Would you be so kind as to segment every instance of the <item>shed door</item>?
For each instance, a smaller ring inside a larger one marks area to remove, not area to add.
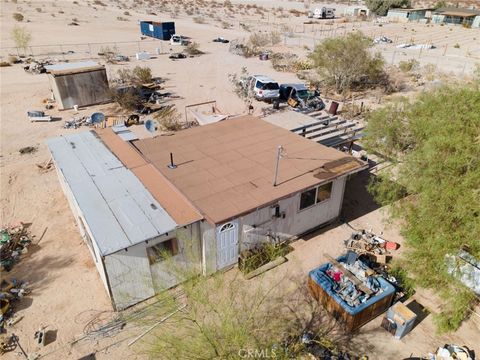
[[[234,264],[238,261],[238,227],[236,222],[229,222],[217,227],[217,269],[221,269]]]

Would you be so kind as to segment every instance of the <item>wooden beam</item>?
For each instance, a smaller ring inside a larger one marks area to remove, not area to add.
[[[324,255],[329,261],[330,262],[342,271],[344,276],[345,276],[357,286],[360,290],[369,295],[373,294],[372,290],[371,290],[367,287],[351,272],[347,269],[339,262],[331,256],[328,254],[324,254]]]

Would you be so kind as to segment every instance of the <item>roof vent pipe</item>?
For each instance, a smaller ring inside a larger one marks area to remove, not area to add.
[[[276,159],[275,172],[273,181],[273,185],[274,187],[277,186],[277,180],[278,176],[279,166],[280,159],[282,155],[283,148],[280,144],[277,148],[277,154]]]
[[[177,165],[174,164],[173,157],[173,153],[170,153],[170,165],[169,163],[168,168],[173,169],[177,168]]]

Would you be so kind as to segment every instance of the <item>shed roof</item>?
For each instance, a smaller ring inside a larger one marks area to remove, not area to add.
[[[443,7],[445,8],[440,8],[434,11],[435,14],[445,15],[448,16],[469,17],[473,16],[480,15],[480,10],[452,7]]]
[[[168,214],[134,174],[128,169],[111,153],[94,132],[89,131],[66,136],[48,139],[47,143],[56,165],[57,169],[63,176],[74,200],[78,205],[98,247],[102,257],[172,231],[177,227],[176,223]]]
[[[321,145],[257,118],[250,116],[243,116],[238,118],[180,131],[171,136],[139,140],[132,142],[143,154],[148,161],[180,190],[202,213],[211,222],[217,224],[236,217],[318,184],[324,183],[343,175],[363,169],[364,164],[354,158],[339,151]],[[283,145],[285,152],[280,162],[277,186],[272,185],[274,174],[276,154],[278,145]],[[177,169],[171,169],[167,167],[172,152]]]
[[[93,71],[105,69],[104,65],[101,65],[94,61],[89,60],[89,61],[76,62],[70,63],[60,63],[53,65],[49,65],[45,66],[46,71],[54,75],[63,75],[68,74],[81,73],[89,71]]]

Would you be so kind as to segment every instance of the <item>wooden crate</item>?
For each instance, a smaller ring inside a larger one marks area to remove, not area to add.
[[[395,293],[389,295],[372,304],[368,307],[354,315],[349,313],[332,297],[310,277],[308,279],[308,287],[310,292],[335,319],[343,324],[347,332],[353,332],[388,309],[394,297]]]

